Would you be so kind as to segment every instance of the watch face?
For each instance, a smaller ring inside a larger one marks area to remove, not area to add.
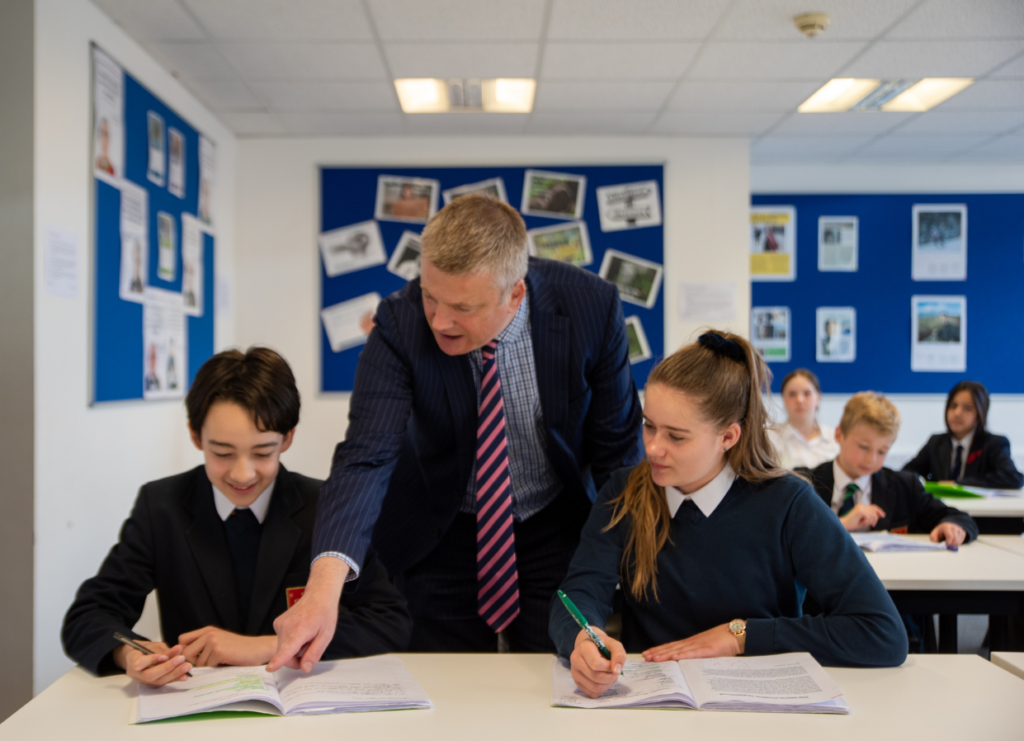
[[[729,624],[729,628],[731,632],[736,633],[744,630],[744,623],[740,620],[734,620]]]

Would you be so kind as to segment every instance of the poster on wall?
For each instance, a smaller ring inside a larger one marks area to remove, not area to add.
[[[184,314],[199,317],[203,316],[204,308],[204,277],[203,244],[201,225],[198,219],[190,214],[182,213],[182,262],[183,266],[182,281],[182,291]]]
[[[168,191],[179,198],[185,198],[185,139],[183,134],[173,127],[169,127],[168,132],[169,147],[168,184]]]
[[[164,186],[166,158],[165,153],[165,131],[163,117],[150,110],[147,114],[147,138],[148,142],[147,175],[148,180],[159,186]]]
[[[378,179],[378,184],[375,209],[375,218],[381,220],[421,223],[425,224],[437,211],[439,198],[440,184],[437,180],[387,175],[381,175]]]
[[[331,277],[377,265],[387,263],[387,258],[378,222],[373,219],[322,233],[318,239],[326,274]]]
[[[621,300],[648,308],[652,308],[656,302],[662,279],[663,266],[631,255],[608,249],[605,253],[599,272],[600,277],[613,283],[618,287]]]
[[[642,227],[657,226],[662,223],[659,192],[657,180],[634,183],[600,187],[596,189],[601,227],[602,232],[618,231]]]
[[[373,328],[373,318],[381,298],[379,293],[373,292],[324,308],[321,312],[321,317],[332,351],[337,353],[343,350],[364,344]]]
[[[629,358],[631,365],[651,358],[652,354],[640,318],[634,315],[625,318],[625,323],[629,352]]]
[[[407,230],[402,234],[396,247],[387,265],[388,271],[408,281],[414,280],[420,276],[421,254],[420,234]]]
[[[148,260],[149,250],[148,227],[148,191],[128,181],[124,181],[121,188],[120,228],[121,248],[119,295],[121,299],[137,303],[144,303],[145,288],[148,283]]]
[[[751,312],[751,343],[756,351],[768,362],[790,362],[791,356],[790,310],[786,307],[752,307]]]
[[[97,47],[93,47],[93,170],[95,177],[117,187],[124,174],[123,170],[125,147],[123,122],[124,112],[124,73],[121,67]]]
[[[215,179],[215,144],[209,139],[201,135],[199,147],[199,176],[198,217],[204,224],[210,227],[214,226],[213,190]]]
[[[912,296],[912,346],[911,371],[947,371],[966,372],[966,338],[967,332],[965,296],[919,296]]]
[[[568,263],[580,267],[592,264],[593,260],[586,223],[580,221],[533,229],[527,231],[529,253],[534,256]]]
[[[796,209],[792,206],[752,206],[750,214],[750,275],[752,281],[794,281],[796,277]]]
[[[143,379],[144,399],[163,399],[184,398],[187,379],[187,348],[182,295],[177,292],[147,286],[143,311]]]
[[[173,215],[163,212],[158,212],[157,216],[158,238],[158,258],[157,275],[162,281],[172,282],[176,279],[177,257],[176,243],[177,245],[176,224]]]
[[[503,178],[496,177],[475,183],[460,186],[442,191],[443,200],[445,205],[457,198],[469,195],[484,195],[508,204]]]
[[[859,221],[857,216],[820,216],[818,224],[818,269],[822,272],[854,272],[858,270],[859,232]]]
[[[526,170],[524,176],[524,186],[520,211],[525,215],[574,220],[582,220],[586,185],[586,176],[535,170]]]
[[[967,279],[967,207],[963,204],[914,204],[912,211],[912,278],[916,281],[962,281]]]
[[[853,362],[856,358],[856,311],[854,307],[817,307],[816,312],[816,362]]]

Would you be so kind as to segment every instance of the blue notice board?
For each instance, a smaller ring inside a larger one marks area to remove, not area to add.
[[[602,232],[595,188],[656,180],[660,198],[663,193],[663,167],[659,165],[607,166],[558,165],[537,167],[407,168],[364,168],[322,167],[320,173],[321,207],[321,233],[374,219],[379,175],[438,180],[441,190],[501,177],[509,203],[518,210],[521,203],[526,169],[532,169],[586,176],[582,221],[586,222],[593,262],[584,268],[597,274],[606,250],[611,249],[663,265],[663,224],[620,231]],[[407,281],[391,272],[383,264],[329,277],[320,258],[321,309],[373,292],[385,297],[403,287]],[[638,318],[650,348],[651,358],[633,364],[632,369],[637,386],[641,389],[656,359],[664,353],[664,324],[663,291],[659,288],[654,304],[649,308],[633,303],[623,302],[624,316]],[[321,390],[325,392],[351,392],[362,345],[334,352],[321,320]],[[421,232],[424,224],[379,220],[379,227],[387,256],[391,258],[404,231]],[[566,224],[568,220],[525,215],[527,229]],[[439,195],[438,209],[444,202]]]

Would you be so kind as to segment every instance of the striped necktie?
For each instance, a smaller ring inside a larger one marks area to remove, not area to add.
[[[512,502],[503,400],[496,360],[497,341],[492,341],[482,348],[482,374],[478,420],[476,472],[478,599],[478,613],[496,633],[504,630],[519,613],[519,596],[513,526]]]
[[[841,517],[845,516],[855,505],[855,495],[861,489],[855,482],[851,482],[845,486],[844,497],[841,505],[838,514]]]

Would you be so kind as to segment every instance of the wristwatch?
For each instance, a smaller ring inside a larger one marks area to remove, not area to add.
[[[734,619],[729,623],[728,627],[730,631],[737,639],[739,646],[739,654],[741,655],[745,653],[746,620],[741,619]]]

